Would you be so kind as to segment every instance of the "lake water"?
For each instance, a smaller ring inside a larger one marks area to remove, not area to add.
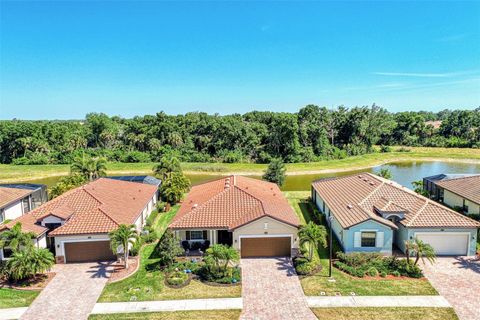
[[[285,191],[303,191],[310,190],[310,185],[312,181],[321,178],[337,176],[341,176],[363,172],[377,172],[384,167],[390,169],[393,175],[393,180],[408,188],[412,188],[411,182],[420,179],[424,177],[442,173],[480,173],[480,164],[475,164],[435,161],[430,162],[421,161],[396,162],[368,169],[361,170],[322,174],[311,174],[287,176],[285,184],[281,189]],[[197,184],[218,178],[221,175],[200,175],[187,175],[193,185]],[[30,181],[28,182],[46,184],[50,187],[57,182],[60,177],[52,177],[48,178]],[[252,176],[250,177],[260,179],[260,176]]]

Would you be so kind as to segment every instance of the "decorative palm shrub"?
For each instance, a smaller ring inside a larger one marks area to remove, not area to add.
[[[214,282],[225,283],[229,283],[239,281],[240,277],[240,273],[239,268],[229,266],[233,262],[238,262],[240,258],[238,251],[232,247],[220,244],[214,244],[206,250],[204,257],[204,265],[199,272],[200,276],[206,280]]]
[[[138,239],[138,235],[134,225],[129,225],[121,224],[117,229],[109,233],[111,248],[114,254],[117,254],[120,248],[123,251],[124,267],[128,269],[128,261],[129,249],[130,245],[133,247]]]
[[[5,276],[10,279],[16,281],[22,280],[34,277],[39,273],[43,273],[50,269],[55,262],[53,254],[47,249],[31,246],[21,250],[15,250],[10,258],[6,263],[5,267],[3,270]]]

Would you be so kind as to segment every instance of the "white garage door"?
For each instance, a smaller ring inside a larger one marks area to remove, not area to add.
[[[431,245],[434,249],[437,255],[467,255],[469,237],[469,233],[449,233],[445,232],[440,234],[430,233],[416,233],[416,237],[421,240]]]

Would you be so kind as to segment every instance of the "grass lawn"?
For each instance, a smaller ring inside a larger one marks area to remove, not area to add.
[[[332,271],[333,278],[337,281],[333,282],[328,282],[328,268],[329,264],[328,255],[328,249],[320,247],[318,250],[318,255],[313,259],[319,259],[323,268],[320,272],[313,276],[306,277],[300,280],[306,296],[316,296],[323,292],[327,295],[334,295],[337,291],[344,295],[348,295],[352,292],[359,295],[438,295],[436,291],[426,279],[385,279],[373,280],[353,277],[334,268]],[[307,223],[313,219],[313,205],[306,200],[310,194],[309,192],[285,192],[286,196],[298,215],[302,223]]]
[[[457,316],[452,308],[419,308],[402,308],[398,307],[384,308],[378,308],[370,307],[368,308],[314,308],[312,310],[319,319],[344,320],[355,320],[359,319],[366,320],[434,320],[458,320]]]
[[[443,148],[409,147],[410,152],[398,152],[399,147],[393,147],[394,152],[386,153],[375,153],[336,160],[328,160],[316,162],[287,164],[287,174],[318,173],[328,173],[338,171],[360,170],[366,168],[390,162],[399,161],[431,160],[480,162],[480,149],[456,148]],[[0,181],[6,182],[32,180],[69,174],[69,165],[12,165],[0,164]],[[230,173],[260,175],[266,168],[267,164],[239,163],[182,163],[182,168],[186,174],[209,174]],[[107,166],[109,175],[134,174],[151,174],[154,163],[109,163]]]
[[[236,320],[240,317],[241,310],[209,310],[207,311],[180,311],[168,312],[146,313],[135,313],[113,314],[102,314],[90,315],[88,319],[91,320],[138,320],[142,319],[149,320],[197,320],[201,319],[216,320]]]
[[[157,270],[151,270],[151,267],[157,263],[159,259],[152,256],[156,243],[145,245],[141,251],[141,262],[139,270],[134,274],[128,278],[118,282],[107,284],[99,298],[99,302],[131,301],[135,300],[139,301],[160,300],[193,299],[202,298],[241,297],[241,286],[223,287],[215,287],[206,285],[199,281],[194,280],[187,286],[180,289],[173,289],[164,285],[164,272]],[[178,211],[179,205],[173,207],[169,212],[160,214],[153,225],[160,235],[165,231],[168,225]]]
[[[7,308],[24,307],[29,306],[38,295],[41,291],[36,291],[18,290],[6,288],[0,288],[0,308]]]

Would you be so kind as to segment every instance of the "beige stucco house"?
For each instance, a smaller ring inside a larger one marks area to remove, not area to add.
[[[220,243],[232,246],[240,251],[242,257],[277,256],[290,256],[293,250],[298,249],[298,239],[297,234],[299,223],[297,216],[276,184],[240,176],[231,176],[194,186],[187,196],[169,228],[174,231],[180,240],[190,246],[203,246]]]

